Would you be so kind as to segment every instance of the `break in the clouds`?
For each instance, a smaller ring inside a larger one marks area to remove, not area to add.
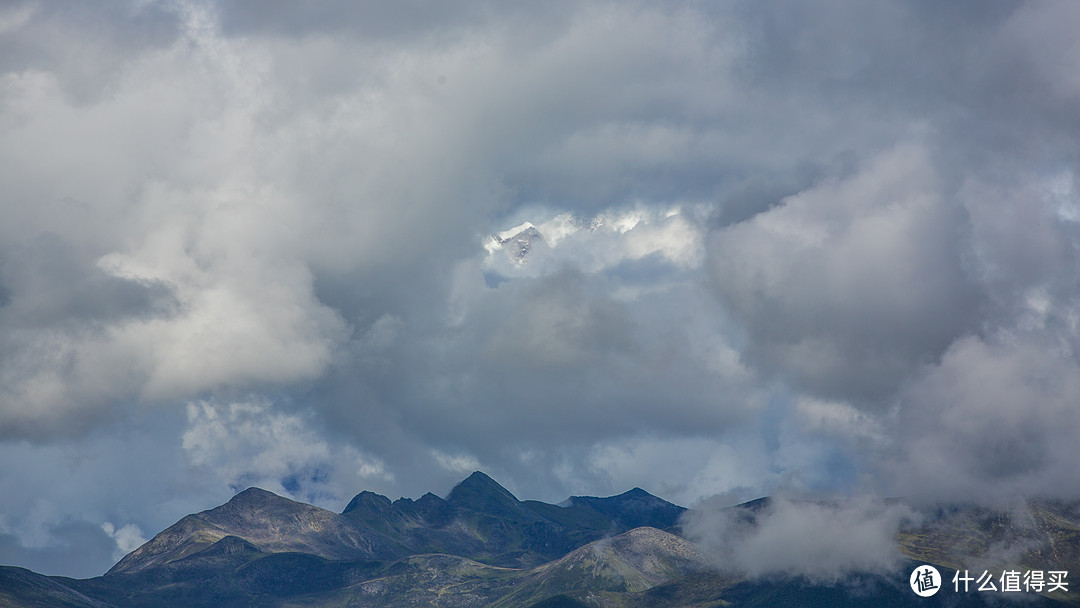
[[[0,559],[51,573],[102,573],[114,555],[187,513],[220,503],[249,483],[338,510],[361,488],[398,496],[444,491],[472,469],[481,467],[522,497],[557,501],[569,494],[606,494],[639,486],[683,503],[754,498],[769,493],[904,495],[926,500],[998,500],[1004,495],[1075,496],[1077,355],[1080,192],[1077,182],[1078,6],[1065,0],[942,3],[873,1],[544,5],[468,1],[429,7],[324,1],[307,4],[115,0],[87,9],[26,0],[0,6],[0,454]],[[776,530],[846,521],[826,512],[787,516],[778,510]],[[748,561],[772,569],[767,539],[742,545]],[[859,518],[869,548],[895,517]]]

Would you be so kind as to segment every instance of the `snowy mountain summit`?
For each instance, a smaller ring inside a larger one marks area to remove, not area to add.
[[[524,263],[529,254],[537,248],[546,248],[547,244],[544,238],[535,225],[527,221],[517,226],[491,236],[485,247],[490,255],[500,250],[504,251],[511,261],[518,265]]]

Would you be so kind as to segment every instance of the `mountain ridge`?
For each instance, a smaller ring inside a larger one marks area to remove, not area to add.
[[[684,509],[637,488],[611,498],[572,497],[567,507],[535,501],[522,501],[485,473],[477,470],[453,487],[445,499],[428,492],[416,500],[401,498],[395,501],[365,489],[352,498],[340,514],[296,501],[256,487],[246,488],[218,507],[188,515],[121,559],[105,576],[137,572],[182,559],[205,550],[226,537],[234,536],[267,553],[301,552],[329,559],[397,559],[416,553],[443,553],[467,557],[498,566],[529,567],[552,560],[579,546],[644,525],[672,529]]]
[[[376,535],[361,529],[334,512],[289,499],[259,488],[248,488],[218,507],[187,516],[123,558],[105,576],[143,571],[160,564],[172,562],[203,550],[227,536],[241,538],[263,551],[274,552],[303,552],[330,559],[387,558],[399,556],[401,551]]]
[[[442,498],[429,492],[417,499],[390,499],[370,491],[360,491],[339,514],[256,488],[245,489],[220,506],[184,517],[123,558],[104,576],[83,580],[44,576],[22,569],[0,566],[0,606],[18,608],[208,608],[369,606],[387,608],[421,605],[450,607],[535,608],[565,606],[599,608],[691,608],[828,605],[877,606],[930,606],[906,591],[906,574],[879,580],[873,592],[863,593],[791,579],[751,580],[737,573],[718,571],[697,546],[681,536],[680,519],[688,510],[637,488],[609,497],[573,496],[559,505],[519,499],[483,472],[474,472]],[[898,533],[897,541],[911,567],[920,563],[937,564],[947,579],[950,567],[976,562],[1001,540],[1026,540],[1034,543],[1022,566],[1036,559],[1070,568],[1080,562],[1080,504],[1032,503],[1028,520],[977,508],[954,508]],[[776,502],[767,497],[727,508],[751,527],[769,515]],[[979,596],[959,599],[959,606],[984,606]],[[1033,595],[1027,606],[1046,606],[1051,600]],[[1079,603],[1060,592],[1052,600]]]
[[[417,500],[403,498],[392,502],[387,498],[368,491],[357,494],[341,513],[384,535],[390,541],[412,553],[444,553],[471,557],[487,564],[512,567],[530,567],[556,558],[577,547],[597,539],[656,522],[657,513],[641,511],[651,517],[636,516],[633,512],[620,513],[618,504],[622,499],[614,497],[616,503],[589,503],[561,506],[530,500],[522,501],[489,476],[476,470],[453,488],[444,499],[428,493]],[[638,501],[645,500],[666,514],[660,523],[667,527],[675,526],[683,509],[639,489],[631,496]]]

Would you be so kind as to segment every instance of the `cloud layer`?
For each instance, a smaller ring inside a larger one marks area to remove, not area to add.
[[[570,493],[605,494],[639,486],[687,504],[719,495],[733,501],[774,493],[903,495],[925,500],[998,501],[1003,494],[1074,498],[1077,420],[1080,193],[1077,175],[1077,7],[1066,0],[955,3],[863,1],[545,5],[468,2],[438,9],[339,2],[247,4],[225,1],[113,2],[87,12],[27,0],[0,7],[0,451],[0,501],[0,559],[59,574],[104,572],[112,555],[185,514],[220,503],[248,483],[337,509],[362,488],[406,497],[446,489],[479,466],[523,497],[559,501]],[[85,562],[47,561],[71,544],[85,547]],[[824,511],[790,521],[826,525]]]

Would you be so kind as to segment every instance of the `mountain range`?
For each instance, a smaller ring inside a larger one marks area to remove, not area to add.
[[[429,493],[416,500],[387,498],[364,490],[339,514],[252,487],[239,493],[224,505],[185,517],[119,561],[105,576],[87,579],[44,576],[16,567],[0,567],[0,607],[36,608],[377,606],[421,606],[517,608],[787,606],[981,606],[999,599],[981,594],[957,594],[921,599],[907,588],[905,575],[859,579],[859,584],[823,585],[797,578],[749,580],[739,573],[718,571],[713,560],[681,535],[680,521],[687,510],[636,488],[612,497],[572,497],[559,505],[520,500],[484,473],[474,472],[443,498]],[[920,527],[904,530],[898,537],[899,548],[914,561],[903,564],[906,573],[919,563],[936,564],[946,578],[986,554],[995,543],[1023,536],[1029,541],[1024,563],[1051,563],[1063,568],[1080,561],[1080,507],[1047,502],[1031,508],[1035,525],[1019,526],[1005,514],[972,508],[945,509]],[[749,522],[771,507],[768,498],[735,507]],[[1024,606],[1057,605],[1072,598],[1059,592],[1052,599],[1026,593]]]

